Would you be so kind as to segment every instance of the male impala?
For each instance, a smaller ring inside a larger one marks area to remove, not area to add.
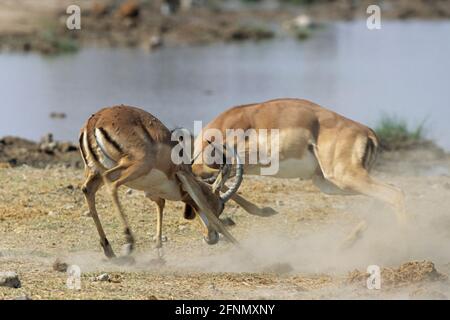
[[[232,108],[224,112],[207,125],[195,141],[194,153],[199,154],[203,153],[206,157],[199,156],[192,167],[194,174],[206,178],[212,175],[214,166],[207,166],[203,160],[208,156],[205,151],[207,144],[204,138],[204,133],[211,129],[218,129],[226,140],[226,131],[230,129],[257,129],[278,129],[279,135],[279,170],[275,177],[311,179],[322,192],[329,194],[362,194],[376,198],[390,205],[394,208],[400,223],[404,223],[406,219],[404,204],[404,195],[402,191],[390,185],[379,182],[369,176],[369,172],[373,165],[379,149],[379,141],[375,133],[367,127],[309,101],[297,99],[279,99],[260,103],[245,105]],[[249,207],[245,200],[236,194],[232,198],[245,209],[255,214],[261,214],[255,206]],[[249,174],[259,174],[262,165],[251,165],[245,162],[244,173]],[[245,142],[245,159],[249,158],[248,141]],[[259,148],[266,147],[261,144],[267,142],[258,140],[256,144]],[[236,146],[236,141],[226,141],[231,146]]]
[[[87,178],[82,188],[91,214],[93,218],[100,237],[100,242],[105,254],[109,258],[116,257],[107,239],[98,216],[95,205],[95,194],[103,184],[107,185],[115,207],[118,212],[125,227],[126,245],[126,254],[131,253],[134,243],[134,238],[118,198],[118,188],[122,185],[145,192],[146,197],[156,202],[158,209],[156,233],[156,248],[162,248],[161,235],[163,212],[165,200],[182,201],[186,204],[185,211],[185,217],[192,220],[197,214],[203,226],[205,241],[210,244],[216,243],[219,239],[218,234],[211,226],[217,229],[232,241],[236,242],[217,218],[222,212],[224,205],[237,190],[242,180],[242,171],[238,171],[238,178],[235,184],[223,195],[212,191],[209,185],[195,178],[191,171],[190,164],[175,164],[171,157],[172,148],[179,142],[171,140],[171,132],[154,116],[140,109],[123,105],[103,109],[91,116],[82,129],[79,138],[80,150],[85,166],[85,174]]]

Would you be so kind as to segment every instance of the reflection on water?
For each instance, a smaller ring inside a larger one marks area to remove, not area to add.
[[[294,39],[279,39],[266,42],[163,49],[150,54],[139,50],[86,49],[75,55],[50,58],[32,54],[0,54],[0,88],[1,100],[0,135],[15,135],[36,139],[48,132],[53,132],[57,139],[76,140],[79,129],[90,114],[102,107],[121,103],[143,107],[159,118],[170,127],[181,125],[192,129],[193,120],[209,121],[222,110],[234,105],[281,97],[296,97],[307,98],[357,120],[373,126],[384,111],[400,115],[415,125],[427,117],[431,137],[435,137],[440,144],[450,150],[450,129],[446,122],[450,119],[450,22],[384,22],[381,30],[370,32],[362,21],[336,24],[320,31],[308,41],[299,42]],[[51,111],[66,112],[68,118],[61,120],[49,119]]]

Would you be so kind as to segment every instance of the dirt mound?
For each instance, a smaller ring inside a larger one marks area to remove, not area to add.
[[[402,264],[399,268],[382,268],[381,273],[382,285],[388,285],[395,286],[416,283],[424,281],[432,281],[447,280],[448,277],[444,274],[437,271],[433,262],[427,261],[413,261]],[[369,275],[369,274],[358,270],[354,270],[348,274],[346,281],[349,283],[355,283],[364,282],[364,286]]]
[[[0,167],[10,167],[19,166],[24,164],[35,167],[44,168],[49,165],[62,164],[73,167],[82,167],[82,161],[79,154],[77,146],[69,142],[63,142],[53,141],[52,135],[48,135],[39,142],[35,142],[21,138],[15,137],[5,137],[0,140]]]

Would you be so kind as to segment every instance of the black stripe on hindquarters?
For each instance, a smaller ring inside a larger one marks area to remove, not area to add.
[[[147,129],[142,122],[141,124],[140,122],[140,127],[148,141],[152,142],[154,141]]]
[[[83,143],[84,137],[84,131],[82,132],[81,133],[79,137],[79,148],[85,164],[87,164],[87,156],[86,156],[84,147]]]
[[[107,132],[104,128],[101,127],[97,129],[102,133],[102,134],[109,144],[110,144],[115,148],[117,152],[122,153],[124,153],[122,148],[119,143],[114,140]]]
[[[366,170],[370,170],[370,168],[372,164],[372,159],[374,152],[375,146],[372,140],[373,139],[368,138],[367,141],[365,150],[364,155],[362,160],[362,164]]]
[[[94,159],[98,164],[99,160],[98,155],[95,153],[93,149],[89,140],[89,137],[87,137],[87,147],[89,152],[93,157]]]

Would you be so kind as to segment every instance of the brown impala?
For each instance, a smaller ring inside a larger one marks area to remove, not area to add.
[[[224,205],[237,190],[242,179],[242,174],[238,175],[236,183],[225,193],[221,195],[217,192],[212,191],[211,186],[197,179],[192,173],[190,164],[175,164],[171,158],[172,148],[179,142],[171,140],[171,132],[154,116],[140,109],[123,105],[103,109],[91,116],[81,131],[79,139],[80,150],[85,166],[86,180],[82,188],[91,214],[93,218],[100,237],[100,243],[107,258],[116,257],[107,239],[98,216],[95,205],[95,194],[104,183],[110,192],[114,205],[123,222],[126,241],[125,249],[127,254],[131,253],[134,243],[134,239],[125,215],[118,198],[118,188],[123,184],[130,188],[144,191],[146,196],[157,204],[158,209],[156,241],[156,247],[161,249],[161,234],[163,211],[165,200],[182,201],[186,204],[185,209],[185,218],[192,219],[198,216],[203,226],[205,241],[210,244],[216,243],[219,238],[216,229],[222,233],[230,240],[236,244],[236,241],[223,226],[218,218],[223,209]],[[223,170],[229,170],[228,166],[223,166]]]
[[[234,107],[222,113],[205,127],[201,133],[205,133],[209,129],[217,129],[226,140],[226,129],[253,129],[257,131],[263,129],[278,129],[279,135],[279,171],[273,176],[288,178],[312,179],[313,183],[323,192],[327,194],[340,194],[344,195],[363,194],[385,202],[394,208],[399,222],[403,224],[407,220],[404,205],[404,194],[400,189],[375,180],[369,176],[369,172],[373,165],[379,150],[379,141],[374,131],[367,127],[309,101],[297,99],[278,99],[265,102]],[[207,178],[214,174],[214,166],[206,166],[203,156],[198,156],[194,162],[193,169],[194,174]],[[261,211],[236,194],[232,198],[246,210],[253,214],[264,215]],[[203,135],[199,134],[195,142],[194,154],[201,154],[202,150],[207,159],[205,149],[208,145]],[[245,161],[244,174],[260,174],[259,170],[266,166],[255,164],[249,164]],[[245,160],[249,158],[249,144],[246,136],[245,151]],[[256,143],[260,149],[265,147],[261,145],[267,141],[259,139]],[[231,146],[236,147],[236,139],[226,142]]]

